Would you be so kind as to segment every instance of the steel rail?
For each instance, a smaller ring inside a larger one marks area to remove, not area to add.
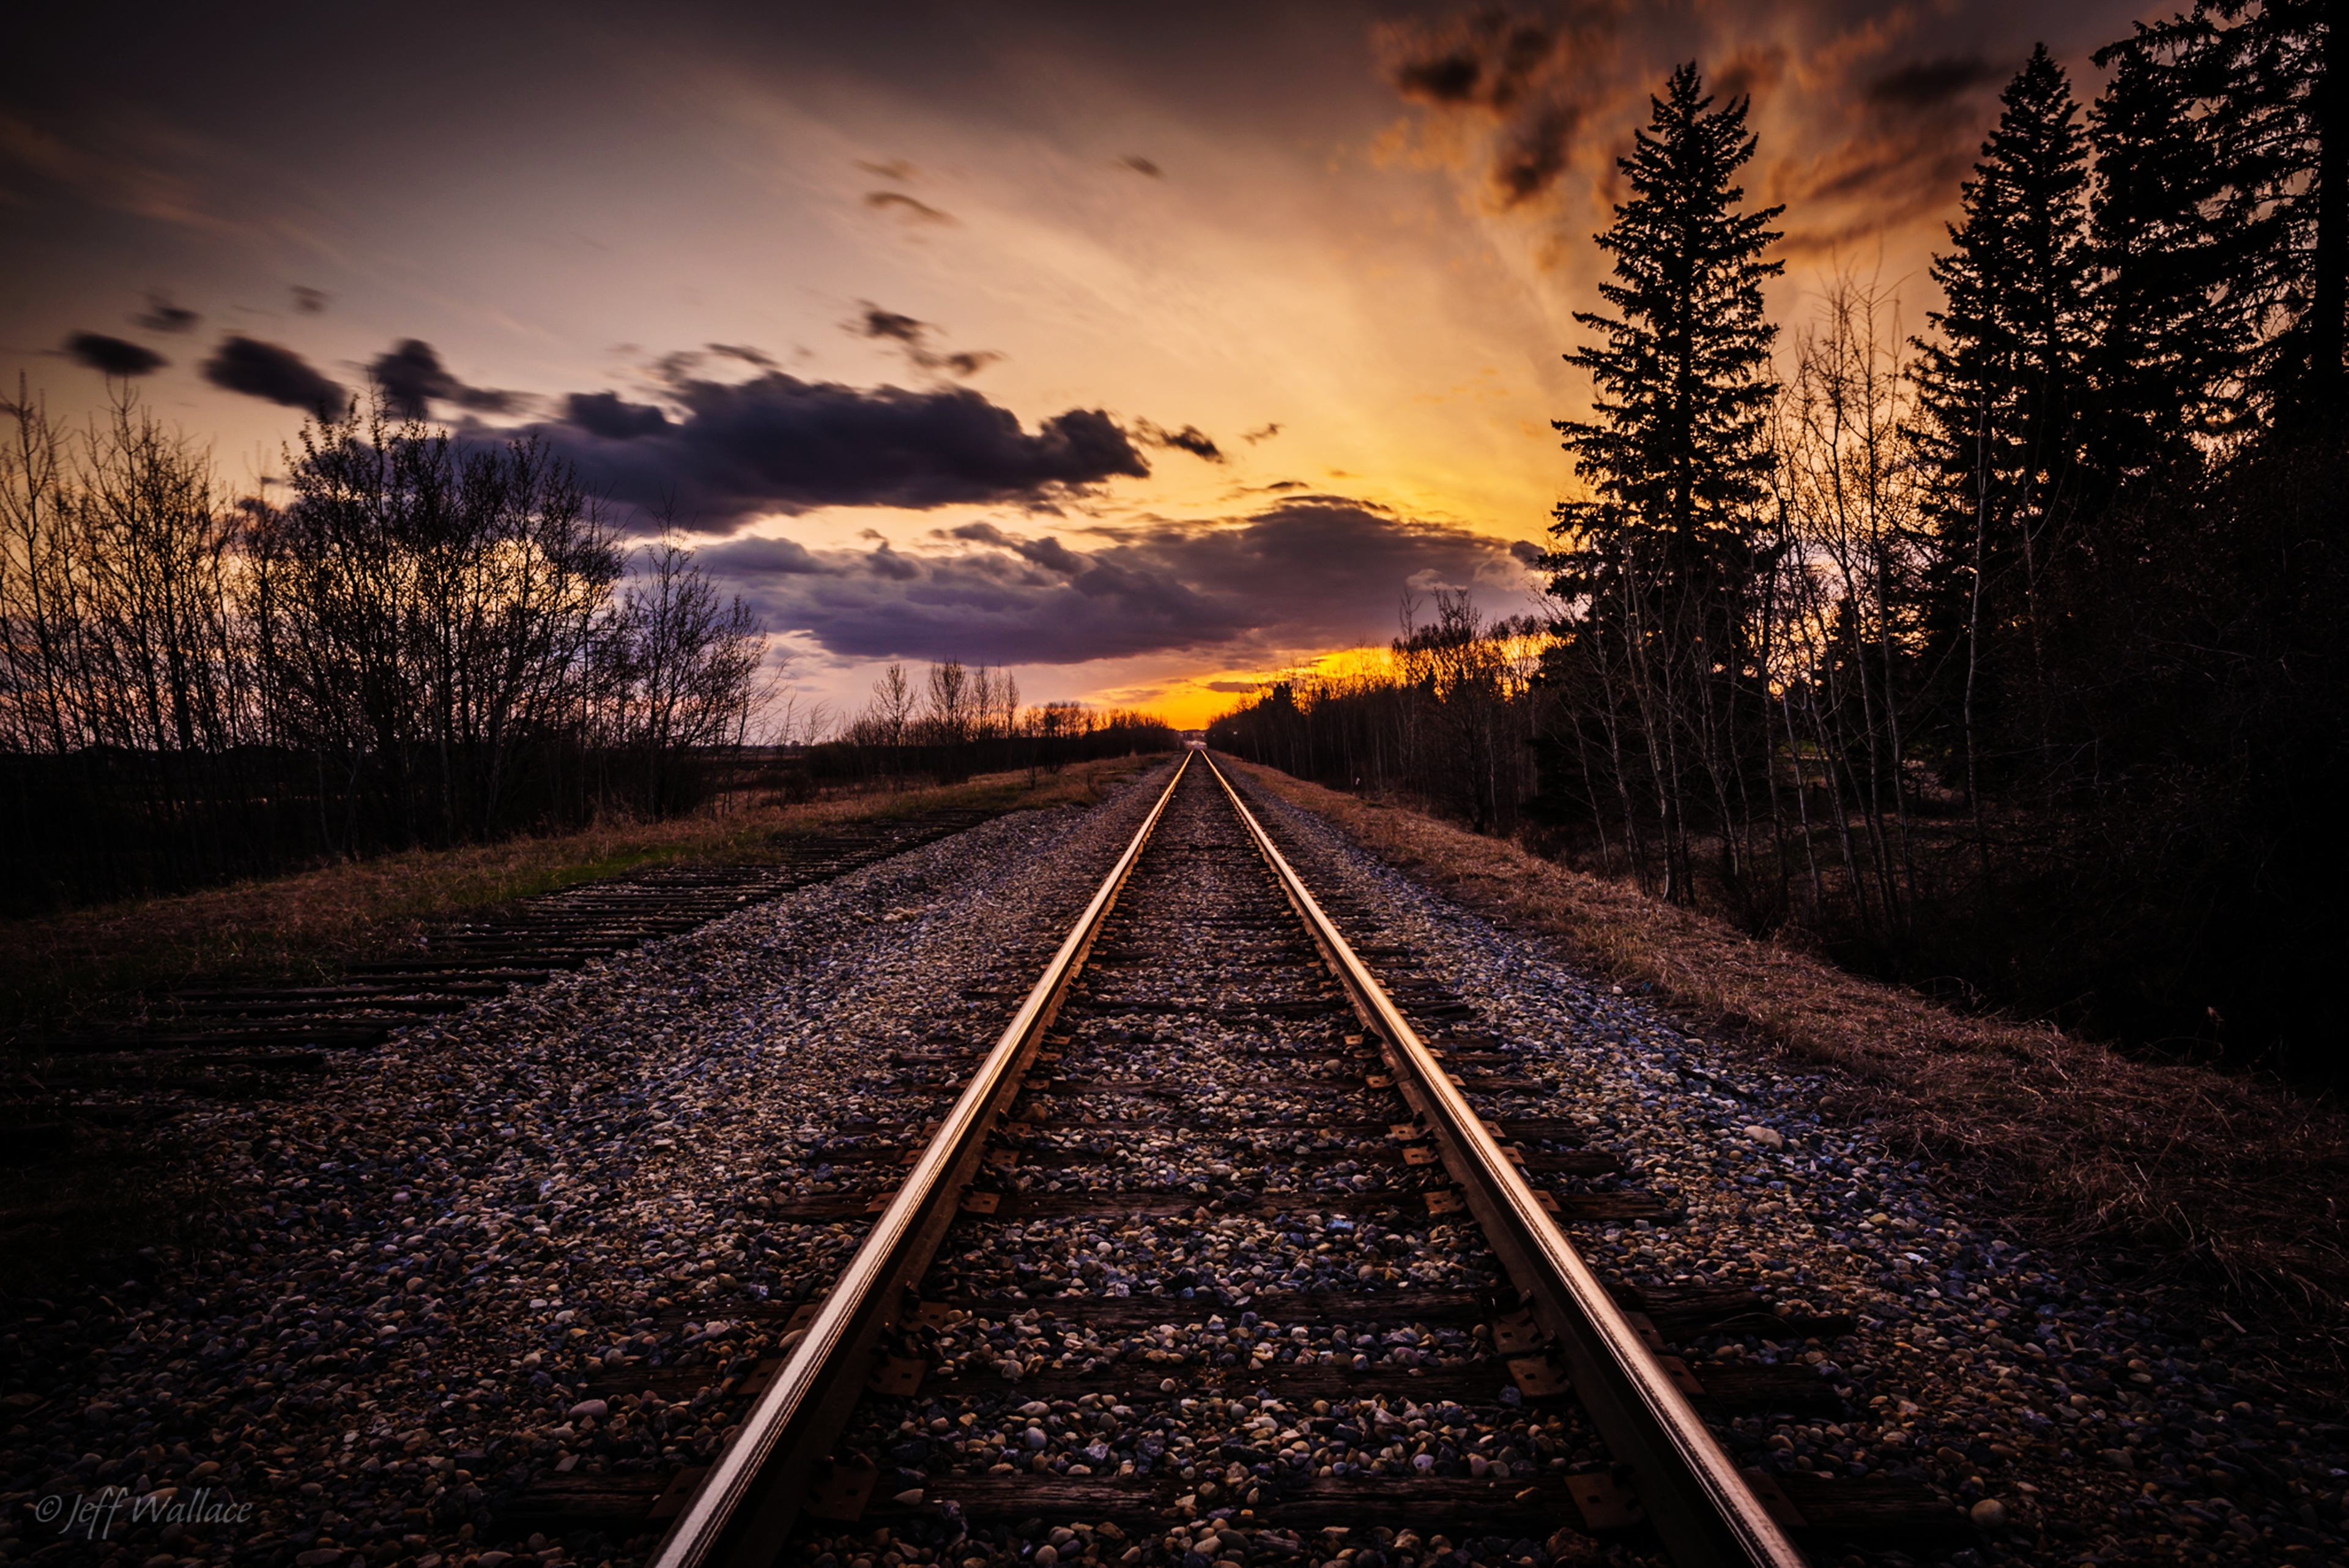
[[[1398,1085],[1427,1123],[1444,1166],[1541,1326],[1555,1341],[1578,1397],[1617,1459],[1629,1464],[1640,1502],[1679,1568],[1801,1568],[1806,1563],[1547,1210],[1522,1172],[1321,908],[1211,756],[1206,761],[1256,846],[1381,1045]]]
[[[866,1382],[881,1334],[896,1324],[907,1287],[917,1283],[957,1214],[961,1194],[976,1175],[996,1122],[1014,1101],[1043,1036],[1103,920],[1163,815],[1191,759],[1187,752],[1161,795],[1020,1007],[833,1285],[812,1322],[659,1548],[653,1568],[771,1568]]]

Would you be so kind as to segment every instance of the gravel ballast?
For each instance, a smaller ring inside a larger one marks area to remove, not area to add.
[[[1415,945],[1429,972],[1477,1007],[1491,1031],[1548,1060],[1560,1110],[1591,1127],[1591,1147],[1614,1149],[1657,1190],[1688,1205],[1685,1226],[1568,1231],[1602,1274],[1638,1284],[1703,1280],[1750,1285],[1781,1305],[1858,1317],[1858,1333],[1803,1355],[1837,1363],[1861,1389],[1864,1418],[1762,1429],[1744,1422],[1728,1439],[1744,1464],[1905,1475],[1944,1490],[1992,1526],[1974,1551],[1985,1561],[2340,1561],[2349,1435],[2335,1417],[2236,1386],[2228,1361],[2243,1334],[2220,1316],[2139,1302],[2088,1259],[2021,1249],[1997,1220],[1935,1194],[1932,1172],[1821,1109],[1856,1097],[1832,1073],[1794,1071],[1763,1048],[1707,1037],[1613,983],[1574,971],[1529,940],[1487,924],[1361,852],[1321,819],[1253,788],[1250,805],[1294,850],[1308,881],[1385,910],[1389,940]],[[1727,1359],[1771,1353],[1725,1343],[1714,1354]]]
[[[1011,816],[349,1055],[305,1101],[212,1113],[181,1129],[216,1190],[218,1247],[150,1250],[126,1273],[17,1310],[0,1347],[6,1556],[35,1561],[509,1568],[641,1557],[619,1533],[502,1535],[502,1520],[555,1479],[642,1478],[647,1495],[726,1440],[726,1380],[776,1352],[786,1304],[823,1285],[863,1234],[861,1220],[802,1215],[892,1185],[885,1161],[941,1108],[1165,783],[1156,768],[1096,806]],[[1840,1085],[1742,1043],[1713,1039],[1456,908],[1350,846],[1323,822],[1255,790],[1250,802],[1360,945],[1410,950],[1412,978],[1457,997],[1511,1062],[1509,1085],[1478,1096],[1485,1115],[1547,1118],[1623,1168],[1568,1187],[1673,1199],[1686,1222],[1568,1226],[1601,1273],[1630,1285],[1745,1284],[1792,1314],[1857,1318],[1856,1333],[1810,1345],[1715,1335],[1702,1349],[1717,1364],[1797,1359],[1854,1393],[1845,1418],[1725,1426],[1740,1462],[1771,1469],[1909,1478],[1974,1511],[1973,1561],[2337,1561],[2348,1459],[2341,1426],[2235,1383],[2235,1328],[2140,1303],[2084,1260],[2023,1249],[1995,1220],[1935,1193],[1931,1173],[1822,1110]],[[1007,1193],[1030,1201],[1178,1192],[1188,1209],[1116,1224],[1041,1211],[958,1226],[941,1258],[940,1293],[1036,1305],[974,1309],[943,1333],[938,1380],[991,1378],[988,1393],[930,1397],[864,1438],[913,1474],[1182,1475],[1195,1521],[1157,1532],[1059,1525],[1000,1547],[1033,1562],[1341,1561],[1356,1568],[1575,1557],[1588,1543],[1385,1532],[1382,1540],[1245,1531],[1208,1516],[1268,1489],[1257,1474],[1547,1476],[1606,1461],[1576,1415],[1486,1401],[1290,1401],[1154,1386],[1154,1406],[1072,1393],[1011,1398],[1004,1385],[1186,1355],[1232,1366],[1444,1371],[1490,1353],[1464,1334],[1288,1309],[1286,1295],[1474,1289],[1495,1275],[1466,1220],[1384,1226],[1337,1210],[1419,1183],[1373,1133],[1329,1127],[1339,1073],[1268,1063],[1276,1044],[1332,1034],[1330,1020],[1250,1017],[1244,1003],[1341,1004],[1277,936],[1214,928],[1216,887],[1260,875],[1197,815],[1177,819],[1155,919],[1197,931],[1176,971],[1100,963]],[[905,1530],[812,1542],[818,1568],[965,1560]],[[1206,1309],[1172,1322],[1088,1332],[1065,1303],[1191,1293]],[[1177,1134],[1152,1097],[1171,1089],[1192,1114]],[[110,1487],[164,1503],[104,1511]]]
[[[738,1324],[754,1308],[827,1277],[852,1251],[861,1225],[766,1225],[753,1205],[767,1193],[820,1189],[798,1152],[901,1116],[910,1096],[945,1093],[888,1064],[889,1051],[986,1026],[990,1008],[960,996],[1033,971],[1122,847],[1155,788],[1129,783],[1096,808],[1016,815],[626,955],[343,1058],[309,1100],[208,1114],[181,1127],[219,1247],[147,1250],[131,1274],[56,1300],[18,1300],[0,1348],[8,1423],[0,1449],[9,1555],[46,1562],[340,1563],[362,1547],[374,1563],[458,1563],[475,1554],[501,1506],[546,1473],[616,1465],[658,1474],[708,1459],[721,1439],[689,1400],[620,1412],[588,1400],[590,1381],[703,1368],[715,1376],[772,1337]],[[187,1518],[133,1517],[109,1488],[144,1497],[175,1487]]]

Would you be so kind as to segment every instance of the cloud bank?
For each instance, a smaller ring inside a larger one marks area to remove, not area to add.
[[[1291,498],[1245,518],[1215,524],[1161,522],[1136,528],[1093,531],[1098,545],[1022,535],[982,521],[939,531],[940,552],[810,550],[791,539],[747,538],[705,550],[704,563],[754,603],[772,628],[806,631],[827,651],[846,659],[965,659],[998,663],[1061,665],[1183,650],[1215,650],[1230,662],[1261,661],[1303,649],[1383,639],[1395,632],[1398,596],[1410,582],[1480,587],[1498,604],[1526,590],[1534,546],[1454,525],[1410,519],[1344,496]]]
[[[1131,437],[1103,410],[1071,409],[1025,430],[1015,414],[966,387],[910,390],[887,386],[860,389],[771,371],[740,383],[681,378],[667,389],[678,410],[607,393],[574,394],[563,401],[563,417],[522,427],[574,462],[589,485],[620,501],[654,510],[673,506],[679,520],[708,531],[730,532],[753,516],[832,506],[869,505],[922,509],[954,504],[1038,504],[1119,477],[1146,477],[1150,471]]]
[[[712,343],[710,352],[764,371],[740,382],[694,376],[706,354],[684,351],[656,362],[660,401],[636,401],[615,392],[574,393],[548,400],[467,384],[450,371],[430,342],[409,337],[368,362],[367,376],[394,418],[426,420],[440,403],[477,415],[510,414],[552,403],[556,417],[500,427],[469,417],[459,430],[466,441],[535,439],[574,464],[591,490],[708,532],[730,533],[751,518],[837,505],[924,509],[950,504],[1046,505],[1117,477],[1148,477],[1143,446],[1181,450],[1210,462],[1225,461],[1215,441],[1190,424],[1170,432],[1143,419],[1130,431],[1102,410],[1070,409],[1025,429],[1017,415],[966,386],[859,388],[795,378],[756,348]],[[339,409],[345,390],[287,347],[232,335],[201,368],[212,385],[309,412]],[[928,348],[929,325],[871,306],[854,330],[903,346],[921,367],[966,375],[996,356],[985,353],[942,355]],[[129,341],[82,332],[68,341],[67,353],[111,375],[140,375],[163,364],[162,357]]]

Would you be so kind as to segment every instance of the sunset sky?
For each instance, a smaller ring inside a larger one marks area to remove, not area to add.
[[[1775,319],[1798,327],[1823,274],[1849,267],[1899,285],[1913,330],[1934,306],[1924,267],[2009,77],[2042,38],[2092,97],[2091,53],[2151,9],[2105,0],[2069,5],[1584,4],[1524,10],[1330,4],[1133,6],[1088,5],[268,7],[43,7],[0,64],[0,207],[7,223],[0,368],[73,419],[103,405],[111,366],[248,491],[276,472],[309,398],[377,379],[402,403],[460,426],[538,431],[564,450],[633,528],[665,500],[777,636],[806,695],[854,706],[888,659],[1008,663],[1026,697],[1145,706],[1197,723],[1266,670],[1393,632],[1404,591],[1468,586],[1495,615],[1531,607],[1526,561],[1573,477],[1547,421],[1583,410],[1588,382],[1559,362],[1591,307],[1614,166],[1667,70],[1685,58],[1754,100],[1750,201],[1787,202]]]

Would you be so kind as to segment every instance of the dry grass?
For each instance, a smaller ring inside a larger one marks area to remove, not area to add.
[[[2291,1359],[2336,1382],[2349,1367],[2349,1232],[2342,1211],[2349,1182],[2349,1121],[2335,1106],[2200,1067],[2145,1064],[2048,1028],[1953,1012],[1903,989],[1847,974],[1814,957],[1744,935],[1728,925],[1414,813],[1330,791],[1266,768],[1244,768],[1275,794],[1330,819],[1363,848],[1504,924],[1560,939],[1584,965],[1649,986],[1680,1012],[1705,1024],[1754,1036],[1797,1060],[1839,1068],[1848,1085],[1830,1112],[1876,1117],[1878,1132],[1930,1157],[2044,1237],[2092,1247],[2131,1267],[2141,1282],[2216,1288],[2225,1311],[2259,1317],[2291,1344]]]
[[[771,862],[781,857],[790,840],[861,821],[954,808],[1009,811],[1094,801],[1106,783],[1157,759],[1139,757],[1072,764],[1030,785],[1026,772],[982,775],[960,785],[841,790],[812,799],[663,823],[609,822],[580,833],[442,851],[416,851],[172,897],[131,900],[0,927],[0,1035],[54,1031],[134,1010],[141,993],[176,986],[247,980],[269,983],[330,977],[343,961],[402,952],[436,922],[562,887],[663,862]]]
[[[0,1108],[24,1086],[44,1098],[67,1081],[36,1052],[8,1041],[136,1013],[142,993],[202,982],[331,978],[344,960],[398,953],[436,922],[546,890],[662,862],[773,862],[797,839],[859,822],[946,809],[1015,810],[1094,803],[1110,782],[1162,760],[1144,756],[1073,764],[1030,785],[1025,772],[987,775],[950,787],[844,789],[805,803],[768,805],[665,824],[607,823],[587,832],[450,851],[410,853],[169,898],[139,900],[0,927]],[[133,1130],[84,1127],[63,1155],[13,1168],[0,1182],[0,1301],[40,1294],[75,1277],[107,1284],[143,1267],[136,1250],[147,1246],[209,1247],[220,1239],[203,1216],[220,1203],[220,1179],[171,1123]]]

